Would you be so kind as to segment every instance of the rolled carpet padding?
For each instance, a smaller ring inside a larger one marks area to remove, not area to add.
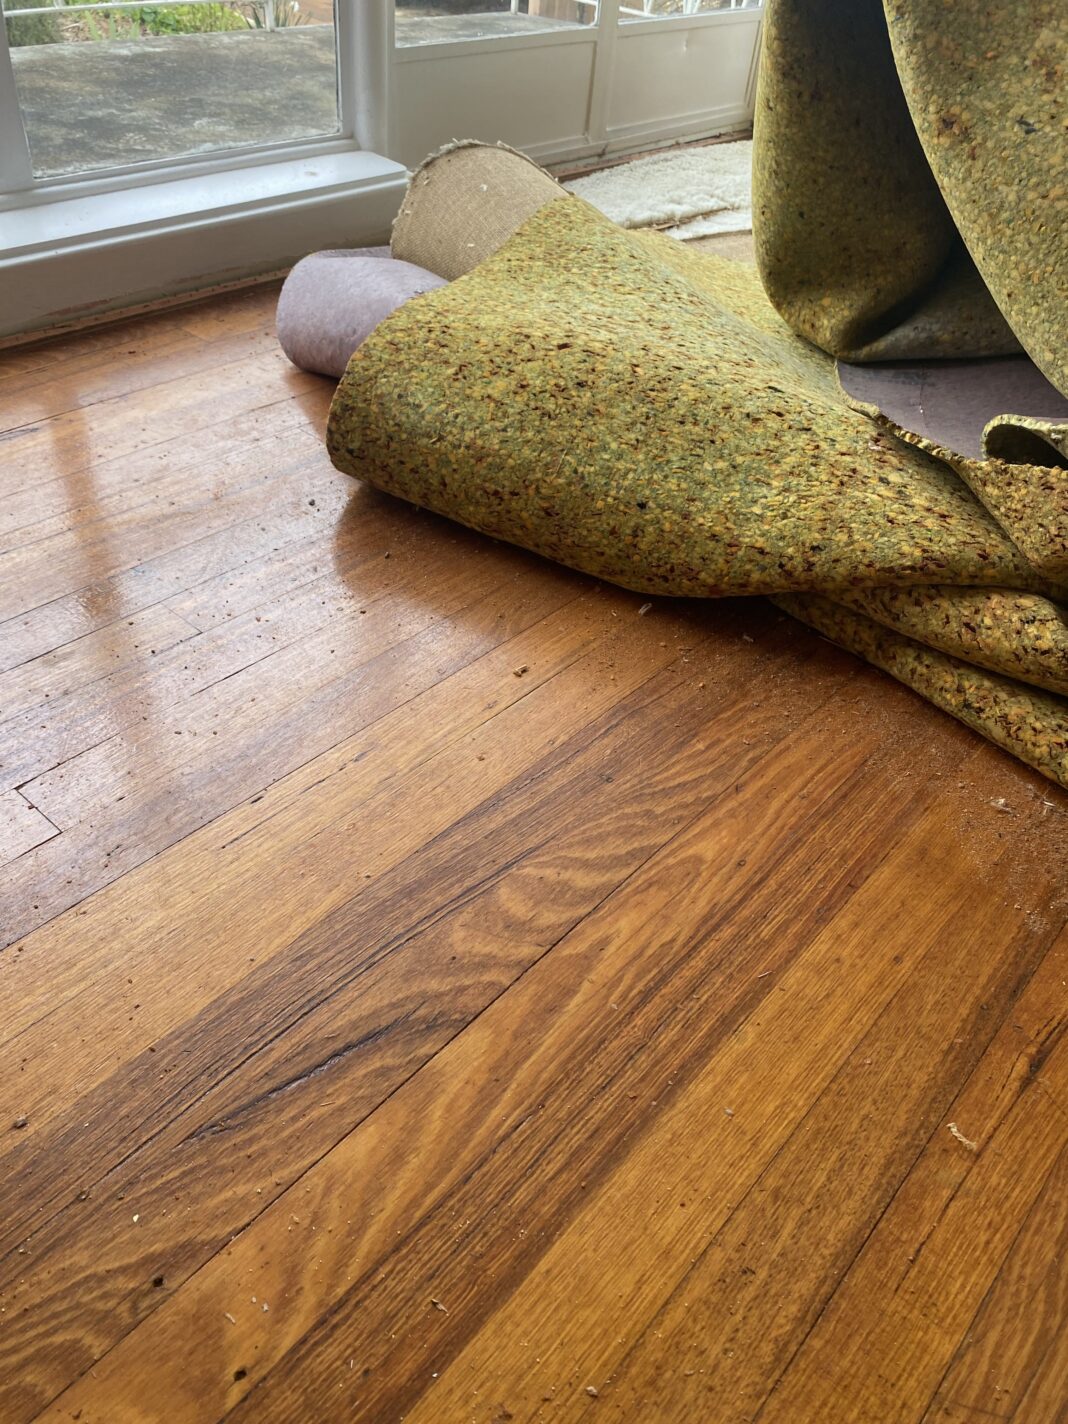
[[[567,196],[566,191],[534,162],[504,145],[491,146],[472,142],[458,142],[428,159],[414,174],[392,231],[391,248],[394,257],[426,268],[450,280],[460,277],[497,250],[518,227],[547,201]]]
[[[1045,466],[1068,467],[1068,420],[1038,418],[1013,414],[994,417],[984,429],[982,435],[983,451],[988,457],[1011,463],[1023,463]]]
[[[770,298],[791,326],[824,349],[849,360],[982,356],[1023,349],[1058,390],[1068,395],[1068,145],[1065,108],[1068,68],[1068,4],[1056,0],[766,0],[754,130],[753,213],[757,263]]]
[[[643,592],[712,595],[944,582],[1042,588],[1045,580],[946,463],[881,434],[839,391],[832,361],[791,334],[768,307],[753,270],[692,252],[664,236],[626,233],[580,199],[568,198],[542,206],[500,250],[463,278],[398,311],[358,350],[340,385],[327,429],[331,452],[346,464],[361,458],[366,477],[472,525]],[[352,397],[373,380],[374,412]]]
[[[823,633],[828,638],[905,683],[933,703],[1062,786],[1068,786],[1068,700],[1019,683],[904,636],[833,600],[817,595],[782,595],[773,600],[783,609]]]
[[[859,406],[840,388],[832,358],[795,334],[772,307],[753,268],[711,257],[653,233],[623,232],[591,207],[553,190],[498,248],[457,280],[394,312],[356,352],[338,388],[328,424],[328,447],[338,468],[477,529],[633,589],[677,595],[772,594],[790,599],[791,610],[889,671],[1061,784],[1066,779],[1065,618],[1059,601],[1065,565],[1058,520],[1068,509],[1068,471],[957,456]],[[405,221],[417,230],[423,199],[414,184]],[[465,156],[467,192],[477,183],[478,149]],[[485,150],[497,174],[502,163],[529,164],[497,150]],[[456,231],[459,265],[471,235]]]
[[[388,247],[316,252],[297,263],[287,278],[280,293],[276,321],[278,339],[290,361],[303,369],[340,378],[353,352],[388,315],[410,299],[444,285],[444,279],[415,265],[392,258]]]
[[[1061,607],[1041,595],[1002,589],[957,588],[917,586],[906,588],[886,588],[836,592],[835,601],[890,629],[974,665],[1068,697],[1068,622]]]

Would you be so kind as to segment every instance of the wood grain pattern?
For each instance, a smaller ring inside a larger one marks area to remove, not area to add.
[[[243,1424],[635,1420],[813,1424],[1059,1419],[1068,1384],[1065,1253],[1068,800],[898,687],[761,603],[645,602],[390,501],[335,474],[320,445],[330,384],[288,369],[272,344],[270,287],[0,354],[0,393],[10,430],[0,448],[0,1023],[0,1416],[4,1424]]]
[[[59,828],[51,822],[16,789],[0,793],[0,866],[15,859],[58,833]]]

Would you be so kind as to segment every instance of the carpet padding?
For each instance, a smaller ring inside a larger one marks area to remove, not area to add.
[[[1068,428],[1056,403],[1068,394],[1068,200],[1063,75],[1068,19],[1062,0],[885,0],[855,0],[769,0],[755,135],[755,233],[760,273],[651,233],[625,231],[506,151],[469,149],[421,170],[404,205],[404,253],[457,280],[396,311],[353,356],[332,405],[327,443],[338,468],[491,535],[644,593],[705,596],[763,594],[911,687],[1051,779],[1068,787]],[[842,389],[834,357],[856,362],[1018,355],[1024,349],[1049,383],[1012,403],[973,401],[951,449],[912,388],[899,405]]]

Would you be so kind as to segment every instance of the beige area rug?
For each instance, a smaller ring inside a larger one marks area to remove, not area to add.
[[[749,232],[752,224],[750,179],[752,140],[740,140],[735,142],[693,146],[640,158],[572,179],[563,185],[598,208],[619,225],[628,228],[656,227],[683,241],[726,233]]]

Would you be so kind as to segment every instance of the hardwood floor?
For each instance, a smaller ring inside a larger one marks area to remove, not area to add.
[[[1067,798],[906,691],[760,602],[654,602],[596,583],[377,495],[332,471],[320,440],[332,386],[288,367],[272,339],[273,290],[261,288],[0,355],[0,906],[0,1424],[253,1424],[593,1420],[785,1424],[966,1424],[1068,1420],[1068,933]]]

